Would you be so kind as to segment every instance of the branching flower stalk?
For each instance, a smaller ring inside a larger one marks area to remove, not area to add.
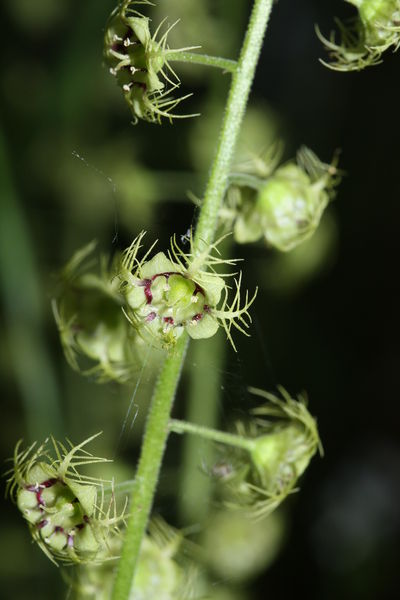
[[[167,438],[169,433],[168,424],[173,403],[187,346],[187,335],[185,331],[177,341],[175,348],[167,357],[161,371],[155,390],[148,415],[140,459],[133,487],[128,524],[112,596],[113,600],[128,600],[138,559],[141,544],[149,518]],[[227,102],[223,123],[211,172],[200,213],[194,240],[193,251],[194,256],[202,254],[213,241],[218,221],[218,215],[226,190],[231,163],[235,146],[247,103],[265,32],[273,4],[272,0],[255,0],[237,67],[233,74],[232,82]]]

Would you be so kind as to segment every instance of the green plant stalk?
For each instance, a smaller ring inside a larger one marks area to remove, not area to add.
[[[200,340],[191,345],[187,360],[190,370],[190,377],[185,417],[187,421],[200,424],[210,428],[218,426],[218,403],[221,387],[221,368],[224,357],[225,341],[224,336],[221,332],[210,339]],[[185,436],[183,441],[182,462],[180,471],[179,504],[179,513],[184,525],[203,522],[207,514],[212,492],[212,482],[210,478],[206,477],[199,467],[202,461],[206,465],[212,465],[214,460],[215,450],[212,444],[207,443],[195,436]]]
[[[112,596],[112,600],[128,600],[130,596],[134,571],[139,554],[141,542],[146,529],[161,465],[169,430],[168,425],[172,404],[174,399],[187,346],[187,334],[183,333],[172,352],[168,355],[162,367],[154,392],[147,419],[140,458],[135,478],[132,483],[129,516],[121,555]]]
[[[218,213],[224,197],[230,172],[231,164],[240,128],[245,112],[264,36],[272,8],[273,0],[255,0],[249,23],[236,69],[233,75],[222,126],[212,167],[196,229],[194,241],[194,253],[200,253],[213,241],[218,222]]]
[[[254,447],[254,440],[240,436],[240,435],[229,433],[213,429],[203,426],[176,419],[169,419],[169,427],[170,431],[179,434],[188,433],[197,436],[219,443],[247,450],[252,451]]]
[[[128,600],[130,595],[141,543],[150,514],[168,433],[168,423],[178,383],[187,344],[186,334],[182,334],[175,349],[166,359],[162,368],[152,400],[147,420],[139,463],[133,487],[128,524],[111,600]],[[236,71],[233,76],[221,132],[216,153],[199,218],[194,241],[194,253],[200,253],[213,241],[218,219],[218,213],[224,197],[234,150],[243,118],[270,14],[273,0],[255,0]]]
[[[199,53],[175,51],[166,51],[166,55],[168,62],[188,62],[194,64],[207,66],[217,68],[227,72],[234,73],[236,70],[238,65],[237,61],[220,57],[212,56]]]

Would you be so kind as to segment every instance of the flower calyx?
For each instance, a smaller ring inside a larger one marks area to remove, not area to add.
[[[109,68],[110,72],[116,79],[123,92],[126,101],[132,113],[135,123],[139,119],[153,123],[161,123],[162,118],[167,118],[171,123],[174,118],[186,118],[198,115],[178,115],[173,112],[177,105],[190,96],[191,94],[176,98],[172,94],[180,85],[179,78],[168,62],[168,53],[172,51],[167,47],[167,38],[170,30],[175,24],[167,28],[166,32],[158,40],[157,37],[165,20],[161,22],[154,34],[150,33],[150,20],[133,7],[140,5],[153,6],[148,0],[123,0],[112,13],[107,24],[104,41],[104,56]],[[194,47],[178,49],[172,52],[183,52]]]
[[[225,279],[235,274],[218,274],[214,268],[224,264],[235,265],[235,260],[224,260],[218,256],[217,247],[219,240],[197,256],[192,251],[185,253],[179,248],[175,236],[171,240],[171,249],[166,253],[160,252],[147,261],[154,244],[140,261],[137,257],[144,235],[143,231],[125,252],[121,264],[119,276],[121,284],[120,289],[125,298],[126,306],[125,312],[128,319],[143,338],[149,340],[157,347],[171,348],[185,330],[192,339],[208,338],[214,335],[221,325],[235,349],[231,334],[231,326],[248,335],[246,331],[251,321],[248,310],[255,298],[256,293],[250,299],[247,292],[243,306],[240,297],[241,275],[235,281],[236,288],[232,302],[228,304],[228,286]]]
[[[8,491],[16,503],[23,516],[28,522],[33,539],[47,556],[57,565],[59,561],[65,564],[96,562],[103,553],[109,539],[118,534],[118,524],[123,518],[123,514],[117,516],[115,508],[111,512],[111,505],[104,511],[103,499],[97,502],[98,488],[102,489],[103,481],[80,475],[76,467],[83,465],[108,461],[90,454],[84,447],[100,434],[96,434],[75,447],[69,441],[67,446],[51,438],[38,447],[34,444],[23,451],[20,441],[16,446],[14,456],[14,464],[8,483]]]
[[[359,71],[369,66],[376,65],[382,62],[381,57],[386,50],[392,48],[395,52],[400,46],[400,0],[345,0],[357,8],[359,15],[347,23],[336,20],[340,35],[340,42],[336,43],[334,31],[327,40],[317,27],[316,31],[318,36],[328,51],[331,61],[327,62],[321,60],[322,64],[334,70],[341,71]]]
[[[265,404],[252,411],[253,420],[247,425],[241,422],[237,424],[237,434],[248,440],[248,447],[244,450],[238,448],[230,449],[231,472],[220,481],[225,488],[225,504],[230,507],[243,509],[256,518],[264,518],[277,508],[285,498],[296,490],[297,481],[306,469],[311,459],[318,449],[322,452],[316,421],[307,410],[305,397],[299,396],[296,401],[280,386],[281,398],[259,389],[250,388],[251,392],[267,400]]]
[[[242,243],[254,242],[264,238],[268,245],[284,252],[289,251],[311,237],[318,226],[324,211],[329,202],[334,197],[334,187],[339,183],[339,174],[336,167],[337,157],[329,165],[322,163],[310,149],[303,147],[297,152],[297,161],[291,161],[277,168],[273,165],[271,169],[265,168],[266,176],[236,174],[232,176],[233,185],[228,191],[226,205],[233,225],[235,241]]]

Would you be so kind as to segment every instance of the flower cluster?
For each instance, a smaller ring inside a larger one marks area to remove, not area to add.
[[[179,79],[168,62],[168,56],[167,37],[171,27],[157,40],[163,21],[152,36],[150,29],[150,20],[132,7],[136,5],[152,5],[148,0],[123,0],[112,13],[106,27],[104,46],[104,55],[110,71],[123,91],[126,102],[130,108],[135,121],[139,119],[154,123],[160,123],[163,116],[169,119],[196,116],[194,115],[177,115],[172,112],[177,105],[189,96],[177,98],[172,97],[171,93],[179,87],[180,83]],[[190,48],[182,48],[173,52],[188,50]]]
[[[338,174],[335,163],[328,165],[322,163],[312,151],[304,147],[297,154],[297,162],[291,161],[277,168],[275,158],[269,167],[265,164],[264,173],[261,177],[257,174],[239,174],[231,176],[233,185],[228,192],[226,205],[222,213],[233,227],[235,240],[239,243],[253,242],[264,238],[267,244],[281,251],[288,251],[310,238],[318,226],[323,213],[333,194],[333,189],[338,182]]]
[[[219,257],[217,247],[219,241],[195,255],[192,248],[189,253],[184,253],[179,247],[174,236],[171,241],[171,249],[166,253],[160,252],[147,261],[154,244],[141,260],[137,259],[144,233],[143,231],[125,252],[120,269],[121,293],[125,296],[127,318],[142,337],[157,346],[169,349],[185,330],[193,339],[208,338],[214,335],[221,325],[234,348],[231,332],[232,325],[244,334],[250,320],[248,309],[254,300],[256,294],[250,299],[246,291],[245,303],[241,307],[240,294],[241,275],[235,282],[236,288],[232,302],[228,306],[228,287],[225,280],[230,274],[219,274],[213,269],[224,264],[235,265],[235,260],[225,260]]]
[[[106,257],[101,258],[99,273],[93,271],[94,262],[91,258],[96,243],[92,242],[83,248],[77,251],[60,274],[60,288],[57,298],[53,300],[53,310],[65,355],[72,368],[94,378],[99,382],[113,380],[124,382],[131,378],[140,362],[140,339],[128,325],[121,309],[124,300],[118,291],[118,280],[112,278],[112,270],[107,267]],[[82,367],[82,361],[88,363]]]
[[[117,526],[124,516],[117,516],[115,508],[111,515],[112,502],[105,511],[103,494],[97,503],[98,488],[103,489],[101,480],[79,474],[77,466],[109,461],[90,454],[83,448],[100,434],[96,434],[75,447],[68,442],[66,446],[52,438],[38,447],[34,444],[25,450],[21,449],[21,441],[17,444],[14,456],[14,464],[8,483],[8,490],[29,525],[32,536],[42,550],[53,562],[78,563],[96,562],[104,559],[109,539],[118,534]],[[48,446],[52,446],[53,454]]]
[[[255,388],[249,388],[253,393],[263,398],[268,402],[252,411],[254,419],[247,426],[241,422],[237,424],[237,434],[247,441],[243,449],[229,446],[229,455],[227,459],[230,465],[230,470],[219,479],[227,507],[244,509],[256,518],[263,518],[275,510],[288,495],[294,492],[298,479],[305,471],[311,459],[318,449],[322,452],[316,422],[307,409],[305,399],[301,396],[295,401],[283,388],[279,388],[282,398]]]
[[[340,43],[336,43],[334,31],[328,40],[317,30],[317,34],[329,52],[331,62],[320,61],[327,66],[338,71],[349,71],[360,70],[368,66],[380,63],[383,52],[390,48],[396,51],[400,45],[400,0],[346,0],[358,9],[359,16],[347,24],[337,21],[341,38]]]

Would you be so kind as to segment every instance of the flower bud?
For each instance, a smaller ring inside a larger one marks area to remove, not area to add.
[[[351,21],[348,26],[338,22],[341,35],[340,45],[335,43],[334,34],[328,40],[322,36],[317,29],[317,34],[327,49],[332,59],[332,63],[323,63],[330,68],[343,71],[360,70],[370,65],[378,64],[381,60],[382,53],[392,46],[396,51],[400,44],[400,0],[346,0],[358,9],[359,17],[356,21]]]
[[[228,507],[243,508],[257,518],[265,517],[275,510],[288,495],[294,491],[298,480],[305,470],[317,449],[321,449],[316,422],[307,410],[305,401],[301,396],[297,401],[291,398],[284,389],[280,388],[282,399],[261,390],[251,388],[252,392],[266,399],[268,403],[252,411],[255,418],[247,427],[242,423],[237,425],[239,436],[247,438],[247,450],[230,449],[231,473],[220,481],[225,503]]]
[[[93,436],[79,445],[67,450],[61,443],[51,440],[56,458],[51,456],[47,441],[36,450],[34,444],[26,450],[21,450],[21,443],[16,445],[12,475],[8,481],[8,487],[21,513],[28,522],[32,536],[39,546],[53,562],[74,563],[83,563],[97,560],[105,546],[106,538],[111,537],[115,532],[113,528],[122,517],[110,517],[97,502],[97,488],[102,485],[102,481],[81,476],[76,469],[78,465],[102,462],[107,460],[95,457],[82,448],[97,436]]]
[[[231,306],[227,306],[228,287],[223,278],[212,271],[206,271],[207,268],[226,262],[232,266],[235,261],[225,261],[212,254],[215,244],[197,258],[193,258],[193,253],[185,254],[180,250],[173,237],[169,254],[158,252],[152,259],[146,260],[149,251],[141,262],[136,259],[144,233],[141,233],[134,241],[125,253],[120,270],[121,291],[124,296],[127,307],[126,314],[130,322],[144,338],[165,348],[172,347],[185,330],[191,338],[197,339],[212,337],[222,324],[229,339],[233,344],[229,329],[233,325],[245,334],[243,327],[249,326],[245,319],[248,315],[247,310],[256,296],[249,300],[247,296],[244,306],[240,308],[240,277],[236,284],[236,294]]]
[[[268,178],[258,180],[256,192],[249,190],[243,195],[237,211],[237,216],[234,226],[234,235],[237,242],[244,243],[256,241],[263,237],[268,244],[282,251],[289,251],[309,238],[314,232],[318,226],[323,213],[332,195],[332,188],[335,183],[332,176],[337,173],[335,167],[323,164],[318,159],[310,150],[303,148],[297,154],[297,163],[289,163],[280,167]]]

